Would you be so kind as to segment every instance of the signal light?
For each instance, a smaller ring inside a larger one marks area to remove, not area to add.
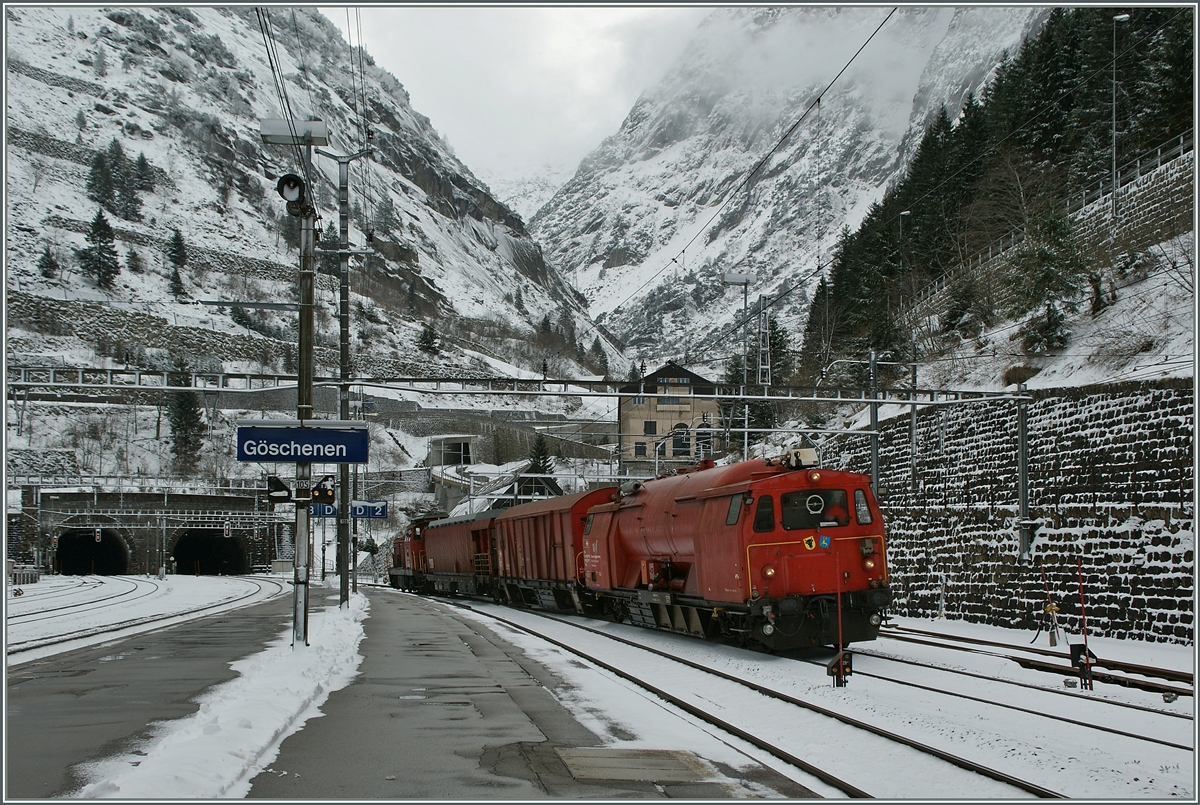
[[[331,504],[335,502],[335,492],[331,482],[333,476],[325,476],[311,491],[311,500],[315,502]]]
[[[862,564],[864,570],[868,573],[875,569],[877,563],[874,554],[864,557]]]
[[[94,530],[94,538],[95,542],[100,543],[102,539],[101,529],[97,527]]]
[[[768,564],[763,566],[761,572],[764,578],[769,579],[773,578],[776,574],[776,570],[773,566]]]

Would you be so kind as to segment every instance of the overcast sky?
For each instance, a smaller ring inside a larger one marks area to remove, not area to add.
[[[412,108],[428,117],[465,164],[478,175],[506,179],[520,178],[546,166],[570,170],[607,135],[614,133],[643,89],[659,81],[710,8],[664,7],[486,7],[394,8],[367,5],[348,11],[353,44],[357,45],[360,22],[363,43],[378,65],[395,75],[410,93]],[[345,33],[348,13],[344,7],[322,7],[321,11]]]

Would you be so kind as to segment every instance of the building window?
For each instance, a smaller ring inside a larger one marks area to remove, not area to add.
[[[646,442],[634,442],[634,453],[635,457],[647,457],[647,446]]]
[[[676,396],[668,396],[661,398],[659,404],[662,406],[676,406],[680,405],[680,397]]]
[[[643,435],[657,435],[657,421],[649,420],[644,422],[644,426]]]
[[[642,396],[636,396],[632,398],[632,405],[646,405],[646,397]]]
[[[681,423],[673,428],[673,443],[672,447],[674,456],[686,456],[690,454],[691,450],[691,442],[687,426]]]

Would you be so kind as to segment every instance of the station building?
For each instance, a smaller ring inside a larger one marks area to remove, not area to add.
[[[618,423],[619,454],[622,465],[629,474],[651,476],[668,469],[694,465],[699,460],[711,456],[718,447],[719,406],[716,399],[696,395],[714,395],[715,384],[671,361],[635,382],[621,387],[618,405]]]

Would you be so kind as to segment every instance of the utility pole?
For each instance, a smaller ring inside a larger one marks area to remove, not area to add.
[[[743,381],[742,394],[745,395],[748,382],[748,286],[755,278],[753,274],[725,273],[722,279],[723,284],[730,285],[741,285],[743,289]],[[745,426],[743,444],[743,460],[748,460],[748,445],[749,423],[748,403],[744,403],[744,420]]]
[[[349,215],[348,170],[349,162],[372,153],[370,148],[352,155],[340,156],[317,149],[318,154],[337,161],[339,168],[339,272],[340,276],[339,299],[339,345],[340,349],[339,418],[344,421],[350,419],[349,384],[351,371],[349,348],[349,258],[352,254],[370,255],[374,250],[350,250],[348,235]],[[349,595],[350,528],[351,510],[350,466],[344,463],[339,465],[339,493],[337,523],[337,560],[339,579],[339,599],[341,608],[348,607]]]
[[[313,145],[328,145],[328,131],[324,121],[261,120],[261,136],[264,143],[305,146],[304,165],[304,180],[290,173],[280,178],[276,189],[287,203],[287,212],[301,220],[299,292],[298,361],[297,372],[297,416],[302,423],[313,418],[314,338],[314,230],[316,211],[306,196],[306,187],[311,187]],[[296,510],[295,534],[293,646],[308,646],[309,568],[310,540],[311,462],[297,462],[294,498]]]
[[[871,446],[871,487],[877,498],[879,493],[879,443],[878,420],[878,376],[876,351],[872,350],[869,356],[870,390],[871,399],[870,408]]]

